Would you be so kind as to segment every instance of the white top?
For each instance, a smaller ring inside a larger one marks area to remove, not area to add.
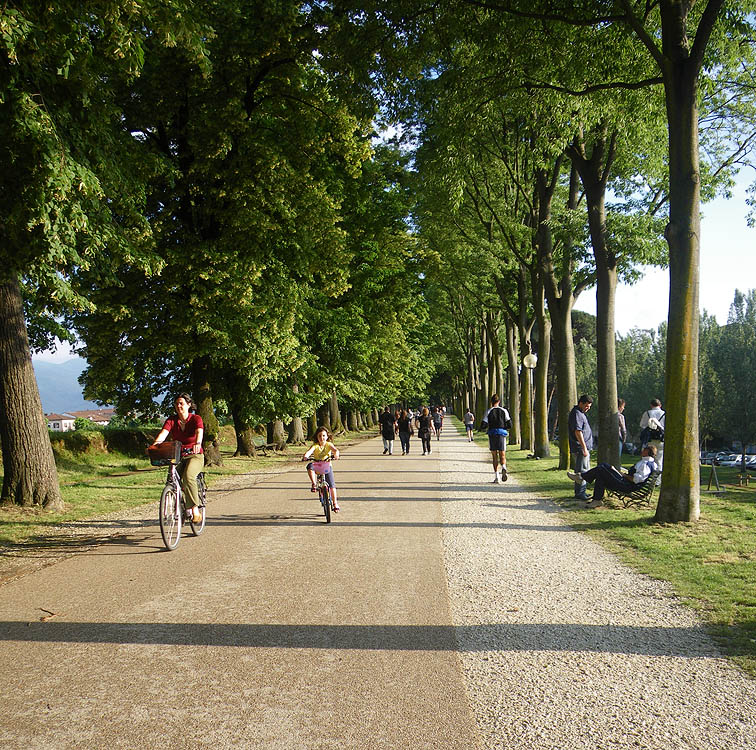
[[[643,456],[636,464],[634,473],[632,478],[634,483],[639,484],[645,481],[650,474],[655,470],[659,470],[658,465],[653,457],[649,456]]]

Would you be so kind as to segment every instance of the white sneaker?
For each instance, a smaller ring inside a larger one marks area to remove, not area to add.
[[[492,483],[497,483],[497,484],[501,483],[501,478],[498,472],[496,472],[495,475],[495,477]]]

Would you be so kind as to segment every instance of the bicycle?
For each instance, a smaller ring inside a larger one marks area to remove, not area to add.
[[[331,459],[329,457],[321,461],[312,461],[312,468],[316,475],[316,490],[325,515],[326,523],[330,523],[332,512],[334,508],[332,491],[325,479],[325,475],[328,470],[328,465]],[[306,461],[310,461],[310,459],[302,459]]]
[[[162,538],[166,547],[169,551],[175,550],[180,541],[182,525],[187,520],[194,536],[198,536],[203,532],[206,522],[206,500],[207,490],[204,472],[200,472],[197,477],[198,490],[200,502],[199,507],[201,518],[199,522],[186,518],[186,508],[183,491],[181,487],[179,465],[182,459],[182,445],[180,441],[166,441],[156,446],[150,446],[148,450],[151,466],[168,466],[166,481],[161,495],[159,509],[159,520]]]

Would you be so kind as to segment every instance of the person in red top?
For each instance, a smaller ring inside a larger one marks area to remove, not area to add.
[[[187,514],[191,514],[193,522],[201,522],[201,517],[199,509],[199,494],[197,484],[197,476],[204,468],[204,457],[202,445],[204,430],[204,424],[202,418],[197,414],[190,412],[194,405],[190,396],[183,392],[174,400],[175,415],[167,419],[152,445],[160,444],[168,438],[182,442],[183,469],[181,476],[181,485],[184,492],[187,510]]]

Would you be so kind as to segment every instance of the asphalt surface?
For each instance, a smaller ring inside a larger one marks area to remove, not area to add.
[[[346,449],[334,467],[342,511],[327,526],[302,467],[231,492],[210,493],[207,530],[199,539],[184,535],[176,552],[165,552],[156,523],[0,586],[0,747],[48,750],[70,748],[297,748],[479,748],[480,742],[466,697],[450,610],[443,555],[438,452],[423,458],[415,438],[411,456],[383,456],[379,438]]]

